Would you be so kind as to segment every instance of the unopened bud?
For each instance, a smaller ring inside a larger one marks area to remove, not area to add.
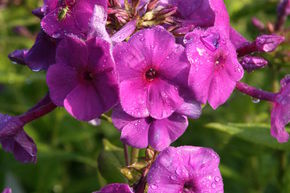
[[[240,62],[243,67],[246,71],[250,73],[251,72],[257,69],[259,69],[265,67],[268,63],[268,61],[267,61],[263,58],[262,57],[254,56],[247,55],[242,58]]]
[[[8,57],[12,62],[23,65],[27,65],[26,64],[24,60],[26,55],[28,51],[29,50],[16,50],[12,52],[8,55]]]
[[[258,19],[255,17],[253,17],[252,20],[253,25],[258,29],[261,31],[265,30],[265,26],[264,23],[263,23]]]
[[[275,50],[285,39],[283,36],[273,35],[262,35],[258,37],[257,38],[255,41],[256,47],[258,51],[263,52],[271,52]]]
[[[44,17],[45,12],[43,7],[38,7],[40,8],[37,8],[33,10],[32,9],[32,14],[41,19]]]

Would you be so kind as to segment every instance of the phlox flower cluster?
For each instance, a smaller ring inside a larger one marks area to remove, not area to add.
[[[277,93],[262,91],[240,82],[245,71],[250,72],[268,65],[263,57],[252,55],[256,52],[272,52],[285,39],[277,35],[262,35],[252,42],[248,41],[233,28],[223,0],[120,0],[44,0],[44,5],[32,12],[40,19],[41,29],[33,46],[26,50],[16,50],[8,56],[12,61],[24,65],[35,71],[46,71],[46,79],[49,93],[34,107],[27,112],[18,116],[0,115],[0,141],[4,150],[13,153],[16,159],[24,163],[36,161],[36,145],[23,129],[24,125],[48,113],[57,107],[62,107],[77,120],[89,122],[97,119],[112,110],[112,122],[121,134],[121,141],[126,144],[135,148],[153,148],[157,153],[148,165],[148,171],[138,183],[131,187],[127,184],[110,184],[95,193],[139,193],[142,182],[148,183],[148,193],[223,193],[223,183],[219,168],[219,157],[213,150],[201,147],[184,146],[175,148],[169,146],[184,133],[188,125],[188,119],[198,119],[202,112],[202,105],[208,104],[215,110],[228,101],[235,88],[251,96],[273,102],[271,118],[271,134],[280,142],[286,142],[290,135],[284,130],[290,119],[290,92],[289,75],[281,81],[281,90]]]

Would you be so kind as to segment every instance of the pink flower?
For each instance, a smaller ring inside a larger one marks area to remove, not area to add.
[[[12,189],[10,188],[5,188],[2,193],[12,193]]]
[[[149,187],[148,189],[148,193],[199,193],[203,192],[212,193],[223,193],[223,184],[221,175],[218,167],[219,165],[219,156],[211,149],[199,147],[187,146],[180,147],[169,147],[160,153],[150,169],[147,179]]]
[[[243,68],[238,62],[235,49],[228,37],[228,33],[218,28],[214,27],[206,30],[197,29],[186,35],[185,39],[186,47],[186,54],[191,65],[188,82],[197,100],[204,104],[208,101],[212,108],[216,109],[225,102],[229,98],[235,87],[237,81],[239,81],[243,76]]]
[[[50,92],[51,99],[56,105],[65,107],[65,108],[71,115],[80,120],[89,121],[100,116],[100,115],[108,110],[118,102],[118,88],[114,68],[114,64],[110,52],[110,44],[100,38],[94,38],[84,41],[74,36],[69,36],[60,42],[56,54],[56,63],[49,67],[47,74],[47,82]]]
[[[132,36],[128,42],[129,43],[119,43],[114,49],[114,58],[116,63],[116,67],[119,77],[120,102],[125,112],[134,117],[146,117],[150,116],[156,119],[162,119],[170,116],[183,102],[179,92],[180,87],[186,85],[189,65],[182,46],[176,44],[173,36],[163,28],[159,26],[149,29],[141,30]]]
[[[289,135],[285,129],[285,127],[290,121],[290,75],[288,75],[283,79],[281,81],[281,87],[280,92],[276,95],[275,100],[271,114],[271,135],[277,139],[279,143],[287,142],[289,138]]]
[[[133,193],[133,191],[128,184],[114,183],[115,184],[110,184],[102,188],[101,190],[94,192],[92,193]]]

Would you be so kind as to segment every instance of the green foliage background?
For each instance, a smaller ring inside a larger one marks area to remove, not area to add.
[[[124,181],[118,170],[123,161],[118,155],[120,149],[102,142],[106,139],[116,146],[122,147],[119,138],[120,134],[110,124],[103,121],[101,126],[95,127],[85,123],[79,122],[70,117],[63,109],[59,108],[51,114],[26,126],[25,130],[32,136],[38,147],[38,163],[34,165],[23,165],[14,160],[13,156],[0,150],[0,189],[9,185],[14,189],[14,193],[83,193],[97,190],[106,183]],[[191,121],[186,133],[172,145],[191,145],[211,147],[218,152],[221,158],[220,168],[223,176],[226,193],[290,193],[290,143],[280,144],[270,137],[269,127],[270,119],[270,105],[265,102],[254,104],[250,98],[235,91],[227,103],[214,112],[209,106],[204,108],[202,116],[199,120]],[[41,5],[41,1],[33,0],[20,0],[6,1],[0,0],[0,112],[15,115],[22,113],[35,104],[48,91],[45,82],[45,73],[41,72],[36,73],[23,66],[12,64],[7,57],[8,53],[15,49],[28,48],[33,44],[34,36],[39,29],[39,20],[31,14],[31,10]],[[279,0],[226,0],[227,7],[230,15],[232,25],[240,32],[251,40],[260,33],[251,24],[251,19],[254,15],[264,22],[271,22],[275,21],[276,6]],[[289,61],[282,60],[278,52],[266,56],[270,63],[270,67],[258,71],[246,76],[243,80],[252,85],[269,90],[276,89],[278,81],[286,74],[290,72],[289,67]],[[15,26],[23,26],[28,30],[23,32],[26,36],[21,36],[15,32]],[[289,50],[289,44],[284,44],[280,49]]]

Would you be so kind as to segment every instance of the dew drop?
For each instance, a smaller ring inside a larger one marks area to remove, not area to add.
[[[217,182],[221,181],[220,180],[220,178],[221,177],[217,176],[213,179]]]
[[[154,184],[153,183],[150,187],[154,190],[158,189],[156,188],[158,187]]]
[[[260,102],[260,99],[256,98],[252,98],[252,102],[256,104]]]
[[[211,185],[212,188],[216,188],[216,184],[213,182]]]

